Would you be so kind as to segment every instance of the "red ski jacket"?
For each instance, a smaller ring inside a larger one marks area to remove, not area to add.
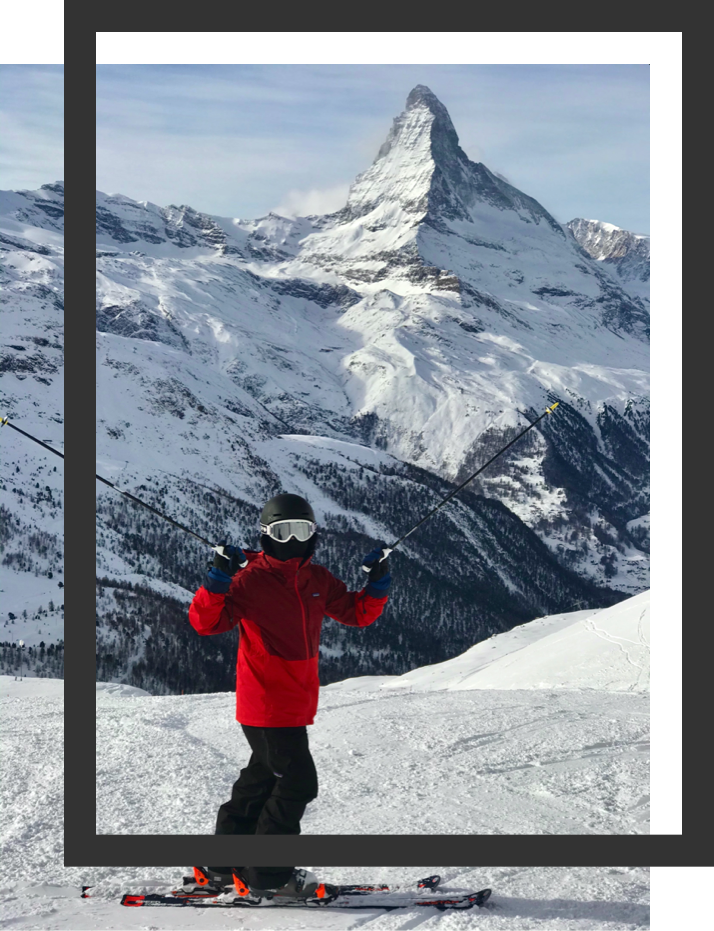
[[[291,727],[312,724],[317,709],[319,689],[318,666],[319,644],[322,621],[326,615],[348,626],[366,627],[378,618],[387,599],[372,597],[364,591],[351,592],[325,568],[297,558],[281,561],[259,552],[246,554],[250,563],[235,575],[226,594],[211,593],[201,586],[194,597],[188,613],[191,625],[201,635],[218,634],[239,627],[236,692],[237,702],[236,718],[242,724],[261,727]]]

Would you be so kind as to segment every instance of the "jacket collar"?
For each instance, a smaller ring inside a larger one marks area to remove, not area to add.
[[[280,560],[270,556],[263,551],[259,557],[269,570],[280,574],[286,578],[292,580],[300,569],[305,567],[311,562],[312,554],[306,558],[295,557],[288,560]]]

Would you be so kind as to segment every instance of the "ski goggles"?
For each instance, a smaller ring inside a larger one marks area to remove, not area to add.
[[[318,525],[314,522],[303,520],[284,520],[280,521],[276,521],[270,524],[261,524],[261,532],[268,535],[278,542],[287,542],[293,538],[301,542],[304,542],[310,539],[316,531]]]

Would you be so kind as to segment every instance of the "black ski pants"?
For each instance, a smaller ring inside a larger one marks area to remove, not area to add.
[[[301,819],[307,804],[318,795],[317,773],[309,749],[306,727],[257,727],[241,725],[252,751],[249,763],[233,786],[231,799],[219,808],[215,834],[299,834]]]

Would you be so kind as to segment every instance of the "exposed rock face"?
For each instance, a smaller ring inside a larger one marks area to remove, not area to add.
[[[631,289],[642,290],[642,295],[648,298],[648,291],[650,275],[650,236],[633,233],[602,221],[577,218],[570,221],[567,226],[578,243],[591,257],[613,267],[622,280],[628,283]]]
[[[64,226],[64,186],[62,182],[42,185],[37,191],[0,191],[0,211],[6,222],[42,229],[63,232]]]

